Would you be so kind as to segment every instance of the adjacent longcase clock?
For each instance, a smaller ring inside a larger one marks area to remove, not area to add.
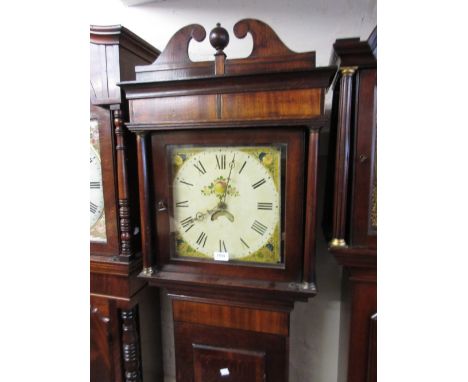
[[[122,26],[92,26],[90,30],[90,56],[91,60],[90,83],[90,165],[90,213],[91,347],[91,382],[141,381],[143,374],[149,379],[156,380],[162,376],[157,356],[151,349],[144,352],[139,339],[142,335],[157,340],[157,331],[146,332],[151,322],[157,322],[158,314],[154,307],[155,299],[143,280],[136,279],[136,275],[141,269],[137,181],[131,168],[136,168],[135,139],[129,135],[123,124],[128,112],[128,106],[117,83],[117,81],[134,79],[134,65],[150,63],[158,56],[159,51]],[[142,353],[154,358],[145,363]],[[151,309],[146,309],[148,299],[152,300]],[[140,313],[144,306],[146,314]]]
[[[216,50],[214,61],[192,62],[187,53],[190,40],[202,41],[206,36],[205,28],[194,23],[177,31],[154,64],[136,67],[136,81],[120,83],[129,101],[130,122],[126,126],[136,134],[137,145],[142,245],[144,268],[141,277],[153,286],[165,288],[172,299],[177,382],[235,381],[250,382],[282,382],[288,379],[289,314],[296,300],[304,301],[315,295],[315,246],[317,170],[319,130],[326,123],[323,107],[324,93],[336,72],[336,67],[315,68],[315,52],[295,53],[288,49],[269,26],[259,20],[245,19],[234,25],[234,36],[242,39],[250,32],[254,46],[249,57],[242,59],[227,59],[224,50],[229,41],[229,32],[218,24],[210,33],[210,43]]]
[[[377,30],[376,27],[367,40],[361,42],[359,38],[339,39],[333,45],[332,63],[339,65],[339,75],[335,84],[331,130],[332,134],[330,156],[334,156],[334,165],[330,166],[329,180],[333,186],[328,194],[333,196],[333,209],[328,210],[330,225],[330,250],[338,261],[345,269],[343,279],[343,311],[341,327],[340,379],[349,382],[376,381],[377,355],[376,339],[377,323],[377,153],[376,145],[377,125]]]

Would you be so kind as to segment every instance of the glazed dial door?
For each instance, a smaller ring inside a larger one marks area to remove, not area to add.
[[[90,210],[90,240],[94,242],[106,242],[106,232],[104,210],[104,200],[101,162],[99,152],[99,132],[97,120],[91,118],[90,131]]]
[[[175,233],[175,257],[188,257],[218,261],[234,261],[276,264],[282,264],[281,245],[281,146],[216,147],[181,147],[173,147],[171,154],[171,162],[173,167],[172,202],[173,218],[171,230]]]

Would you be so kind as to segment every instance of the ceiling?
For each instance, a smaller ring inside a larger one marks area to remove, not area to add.
[[[120,0],[124,5],[129,6],[133,6],[150,3],[165,2],[171,1],[169,0]]]

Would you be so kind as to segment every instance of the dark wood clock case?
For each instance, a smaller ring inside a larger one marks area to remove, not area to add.
[[[283,382],[288,380],[289,316],[295,301],[305,301],[316,294],[315,279],[315,249],[317,170],[319,131],[326,122],[324,115],[324,92],[329,87],[336,72],[336,67],[315,68],[315,52],[295,53],[288,49],[269,26],[258,20],[244,19],[234,25],[234,36],[244,38],[249,32],[253,39],[253,49],[249,57],[242,59],[227,59],[223,51],[229,41],[229,33],[219,25],[210,32],[210,42],[216,50],[214,61],[192,62],[188,56],[188,46],[191,40],[201,41],[207,36],[203,26],[195,24],[184,27],[173,36],[154,64],[136,67],[136,80],[119,83],[129,102],[129,130],[136,134],[143,261],[144,270],[139,277],[153,286],[165,288],[172,300],[177,382],[233,381],[244,382]],[[285,265],[281,267],[255,266],[196,261],[176,261],[170,257],[168,205],[169,201],[167,166],[164,151],[167,144],[174,143],[233,144],[286,142],[289,150],[286,162],[285,225]]]
[[[153,62],[158,55],[159,51],[122,26],[90,26],[90,117],[98,122],[107,242],[90,242],[91,344],[91,382],[141,381],[144,374],[149,380],[162,380],[162,365],[157,360],[160,355],[157,325],[159,313],[157,295],[146,286],[146,282],[136,277],[142,267],[140,247],[138,196],[136,172],[135,138],[126,131],[123,124],[128,114],[128,104],[116,82],[135,79],[134,66]],[[142,363],[142,351],[152,360]]]
[[[331,64],[339,65],[339,74],[334,89],[332,121],[332,134],[330,155],[334,157],[329,176],[331,186],[329,194],[333,196],[333,214],[329,215],[330,250],[337,260],[344,268],[340,344],[340,357],[339,380],[350,382],[373,382],[377,380],[376,374],[377,294],[377,150],[376,142],[377,128],[376,120],[377,107],[377,27],[366,41],[361,41],[357,38],[335,40]]]

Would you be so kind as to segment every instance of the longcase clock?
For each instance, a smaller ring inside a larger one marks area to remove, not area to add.
[[[223,381],[270,382],[288,381],[288,365],[289,315],[296,301],[305,301],[316,294],[314,262],[317,190],[317,159],[320,128],[326,123],[323,112],[324,93],[336,72],[336,67],[315,68],[315,52],[295,53],[288,49],[269,26],[259,20],[243,19],[234,26],[234,36],[244,38],[249,32],[253,39],[253,51],[246,59],[227,59],[224,50],[230,39],[229,32],[218,24],[210,33],[210,43],[216,50],[213,61],[191,62],[186,51],[191,40],[202,41],[206,36],[205,28],[194,23],[177,31],[154,64],[136,67],[136,81],[120,82],[129,102],[130,122],[126,125],[137,137],[138,171],[144,268],[140,277],[154,287],[165,287],[172,301],[177,382]]]
[[[376,340],[377,326],[377,152],[377,28],[373,32],[365,42],[355,38],[336,40],[333,46],[332,64],[339,65],[339,73],[334,90],[332,125],[333,137],[330,153],[335,158],[334,163],[330,168],[330,183],[334,185],[329,194],[333,196],[333,212],[329,216],[330,251],[344,268],[340,355],[340,380],[351,382],[376,382],[377,353]]]
[[[126,130],[123,123],[128,112],[128,106],[116,82],[135,78],[134,66],[153,62],[160,52],[122,26],[90,26],[90,56],[91,60],[90,83],[90,238],[91,320],[91,381],[96,382],[141,381],[143,374],[151,380],[161,378],[161,369],[157,359],[157,331],[151,330],[148,335],[146,329],[159,318],[154,295],[146,286],[145,280],[135,278],[142,268],[140,245],[137,181],[132,176],[136,167],[135,152],[135,139]],[[142,364],[142,344],[139,338],[143,335],[154,340],[153,349],[146,349],[145,353],[154,359]],[[148,298],[153,302],[148,305]],[[145,314],[141,312],[144,306]]]

